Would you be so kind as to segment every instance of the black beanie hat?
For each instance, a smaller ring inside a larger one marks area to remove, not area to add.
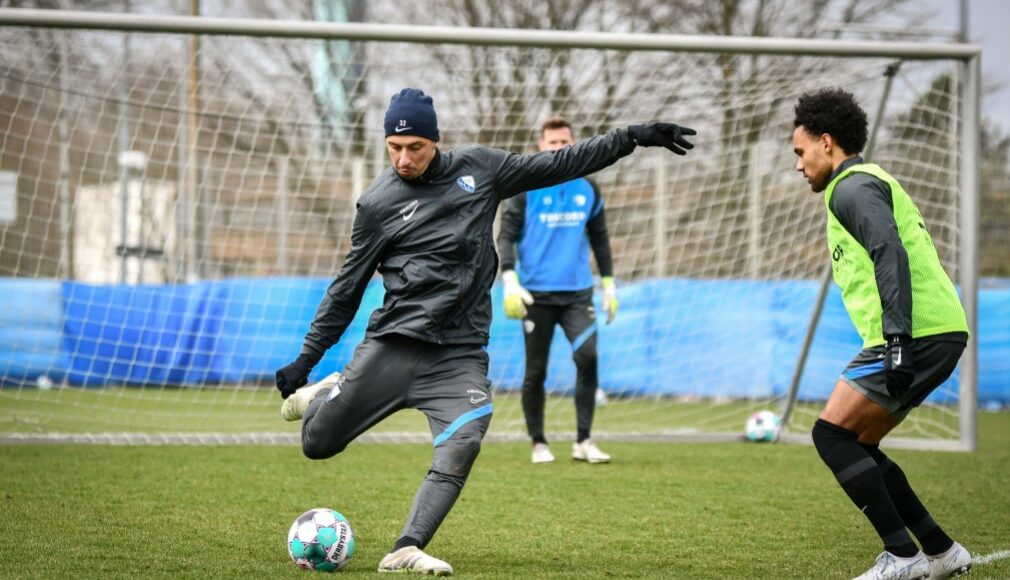
[[[423,137],[438,142],[439,136],[436,114],[431,97],[424,94],[420,89],[406,88],[391,97],[389,106],[385,114],[384,121],[385,136],[396,135],[406,135]]]

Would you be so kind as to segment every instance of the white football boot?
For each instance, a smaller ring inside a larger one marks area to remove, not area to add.
[[[281,417],[286,421],[296,421],[301,419],[309,404],[321,390],[326,389],[335,388],[341,377],[341,373],[335,372],[315,384],[302,387],[297,390],[283,401],[281,409]]]
[[[928,559],[921,551],[913,557],[903,558],[884,551],[877,558],[874,565],[866,572],[853,580],[924,580],[930,575],[930,568]]]
[[[572,458],[578,461],[586,461],[591,464],[606,463],[611,460],[611,456],[603,451],[590,439],[586,439],[581,443],[573,443],[572,454]]]
[[[609,402],[609,398],[606,392],[602,388],[598,388],[595,392],[595,402],[596,406],[601,407],[607,405]]]
[[[972,558],[969,552],[961,545],[957,542],[953,542],[955,543],[944,553],[934,556],[927,556],[929,564],[930,570],[929,580],[943,580],[952,577],[968,573],[972,565]]]
[[[428,555],[416,546],[409,546],[387,554],[380,563],[378,569],[379,573],[396,572],[412,572],[426,575],[443,576],[450,576],[453,570],[450,564]]]
[[[555,461],[555,458],[546,443],[534,443],[532,450],[532,463],[535,464],[551,463]]]

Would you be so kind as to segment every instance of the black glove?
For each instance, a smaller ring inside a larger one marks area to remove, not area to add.
[[[670,123],[653,123],[641,125],[633,125],[628,127],[629,134],[638,146],[662,146],[679,155],[686,155],[686,150],[693,149],[693,145],[683,137],[697,134],[695,130]]]
[[[299,388],[307,384],[307,379],[309,374],[317,361],[312,357],[305,354],[301,354],[291,363],[276,372],[276,381],[277,387],[281,394],[282,398],[286,399]]]
[[[885,373],[885,385],[891,397],[900,398],[908,391],[912,384],[914,377],[913,367],[914,363],[910,337],[897,335],[889,337],[885,349],[884,365]]]

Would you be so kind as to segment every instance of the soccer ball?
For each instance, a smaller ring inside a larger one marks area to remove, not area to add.
[[[747,440],[757,442],[772,442],[777,440],[780,434],[781,422],[779,416],[772,412],[767,410],[763,410],[755,413],[750,416],[746,422],[745,433]]]
[[[288,552],[293,562],[302,569],[325,571],[338,571],[346,565],[355,552],[356,545],[352,529],[347,519],[340,513],[327,508],[315,508],[301,514],[293,523],[288,534]]]

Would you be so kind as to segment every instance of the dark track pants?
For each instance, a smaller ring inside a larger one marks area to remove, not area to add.
[[[527,307],[527,315],[523,322],[525,342],[525,373],[522,391],[522,404],[529,435],[534,442],[546,442],[544,430],[545,383],[550,346],[553,339],[555,325],[560,324],[572,347],[576,369],[575,406],[578,432],[588,438],[591,429],[595,407],[595,393],[598,386],[597,334],[595,310],[590,299],[563,305],[539,304],[535,303]]]
[[[481,345],[437,345],[395,335],[363,340],[344,370],[341,382],[332,390],[324,391],[311,402],[304,416],[302,428],[302,449],[309,459],[325,459],[340,453],[350,442],[386,417],[404,408],[416,408],[427,416],[434,443],[432,464],[416,496],[401,537],[408,536],[418,540],[422,548],[428,543],[455,502],[476,458],[491,419],[492,403],[487,376],[488,356]]]

